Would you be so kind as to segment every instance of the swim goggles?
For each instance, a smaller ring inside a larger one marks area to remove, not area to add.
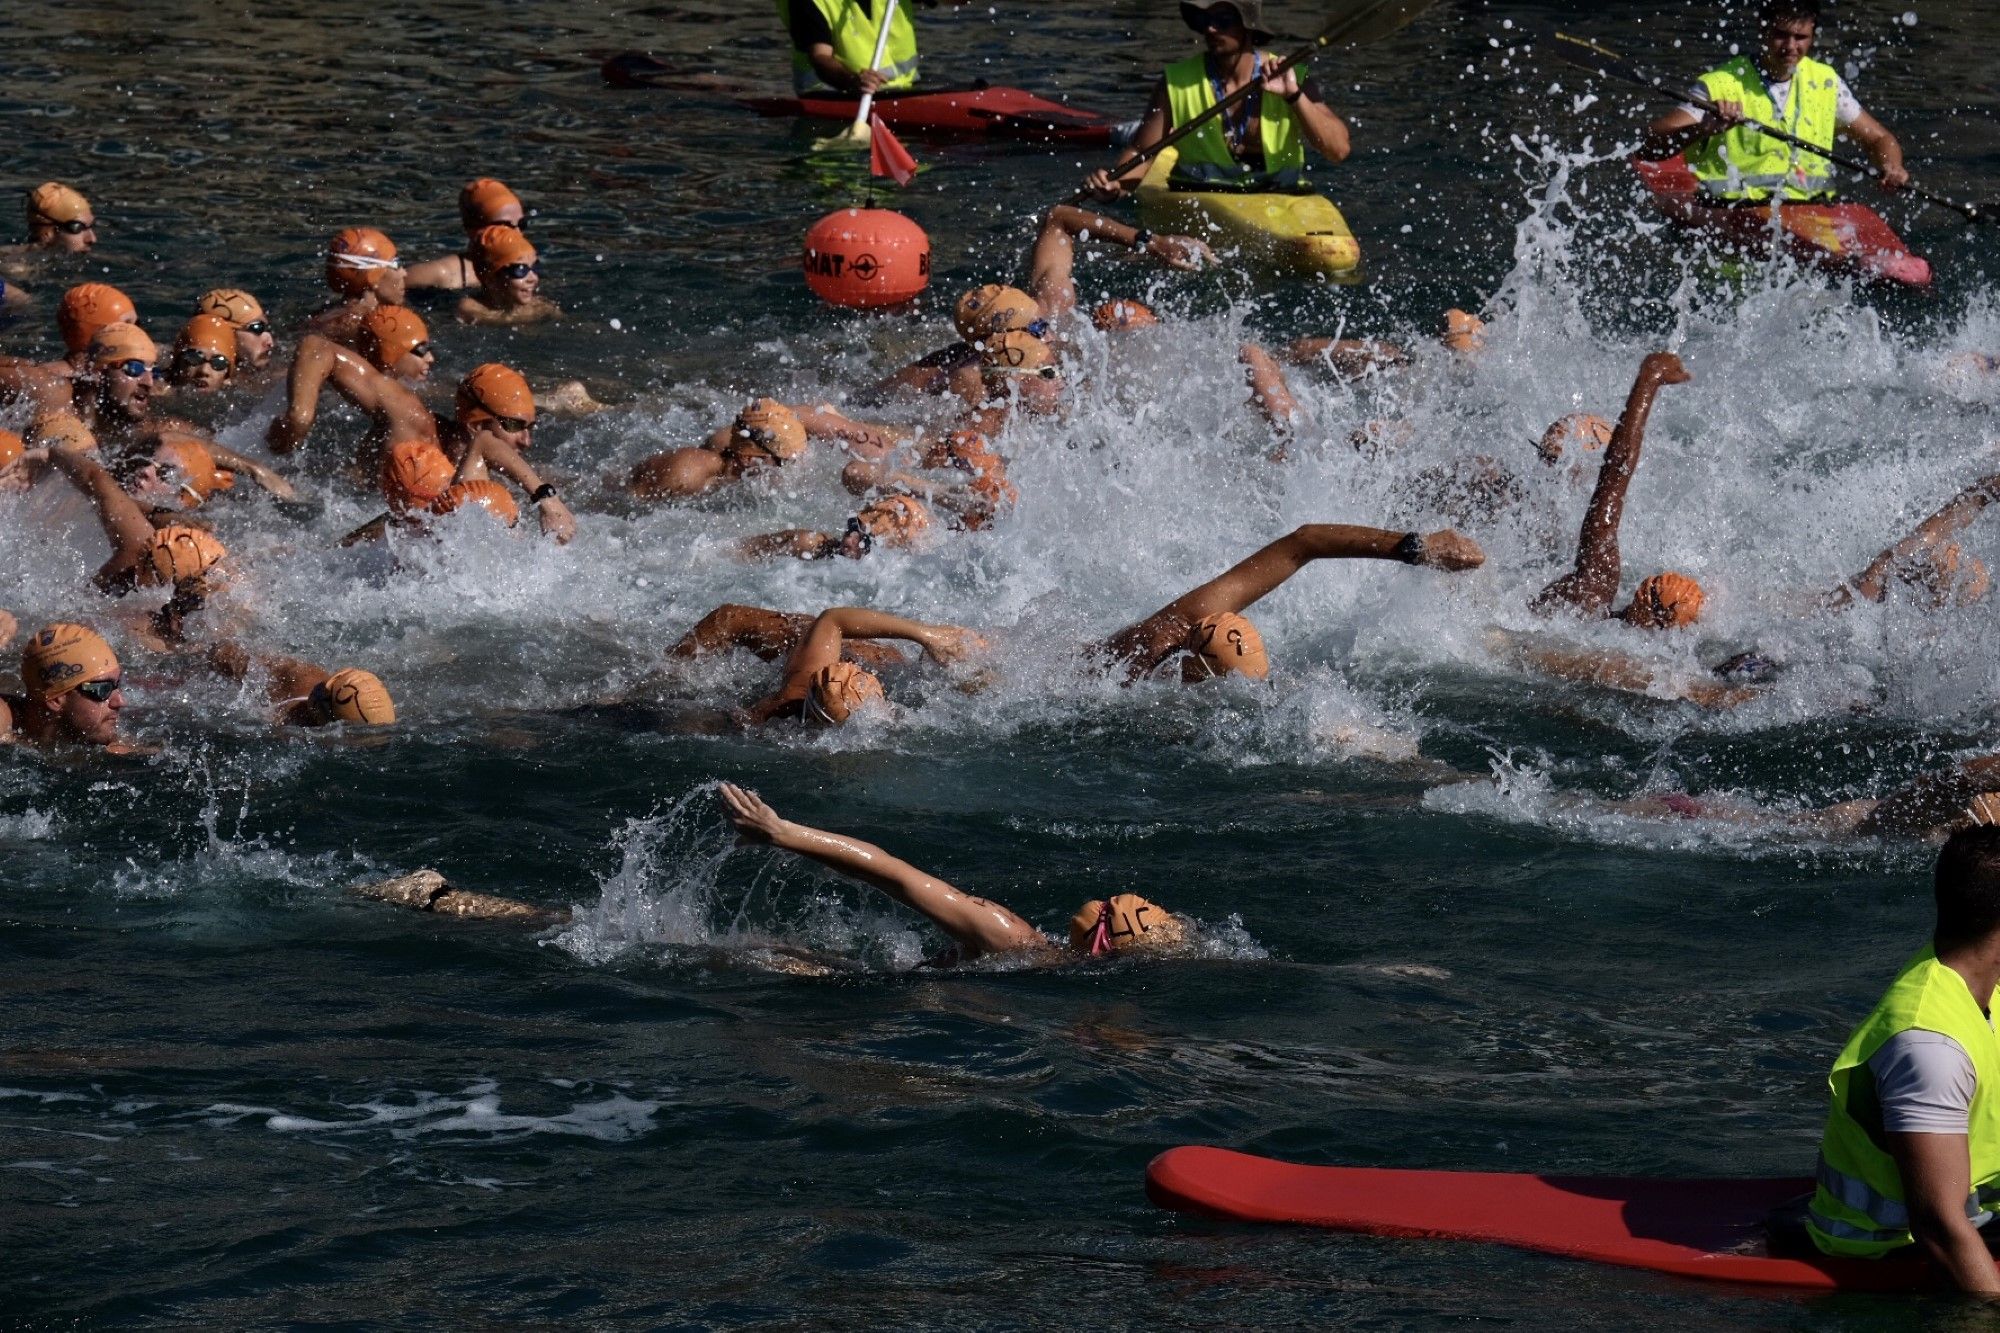
[[[232,367],[232,361],[226,356],[219,353],[207,353],[196,347],[183,347],[174,354],[178,363],[191,367],[205,366],[220,372],[227,373]]]
[[[75,687],[74,692],[94,703],[103,704],[122,688],[122,676],[108,679],[88,681]]]

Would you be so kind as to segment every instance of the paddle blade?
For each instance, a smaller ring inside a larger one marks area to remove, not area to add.
[[[871,114],[869,126],[872,176],[889,176],[900,186],[907,186],[914,177],[918,166],[915,160],[877,115]]]

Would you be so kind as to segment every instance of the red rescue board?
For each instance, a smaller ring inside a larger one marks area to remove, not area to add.
[[[941,90],[913,90],[878,94],[873,109],[893,131],[958,137],[993,137],[1102,145],[1110,143],[1114,122],[1107,116],[1045,99],[1018,88],[996,86]],[[858,99],[833,96],[743,99],[741,103],[768,117],[793,116],[851,123],[858,108]]]
[[[1240,1221],[1295,1224],[1389,1237],[1495,1243],[1600,1263],[1714,1281],[1814,1290],[1912,1291],[1942,1286],[1941,1271],[1919,1258],[1873,1260],[1775,1257],[1766,1245],[1764,1221],[1772,1209],[1812,1189],[1808,1179],[1679,1179],[1576,1177],[1307,1166],[1206,1146],[1168,1149],[1147,1168],[1147,1196],[1160,1207]]]
[[[1927,287],[1933,278],[1929,262],[1914,254],[1887,222],[1864,204],[1848,203],[1780,205],[1782,237],[1788,251],[1801,260],[1829,270],[1910,287]],[[1682,155],[1660,161],[1632,160],[1641,180],[1661,210],[1680,224],[1720,234],[1734,243],[1758,253],[1768,253],[1772,230],[1767,207],[1715,205],[1702,200],[1696,178]]]

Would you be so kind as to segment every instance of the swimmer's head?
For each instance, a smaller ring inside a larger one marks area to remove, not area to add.
[[[1092,322],[1097,329],[1108,332],[1122,332],[1156,326],[1159,322],[1157,315],[1150,307],[1134,299],[1120,298],[1104,302],[1093,311]]]
[[[1898,568],[1898,577],[1927,601],[1932,609],[1939,610],[1952,606],[1970,606],[1984,599],[1992,589],[1990,572],[1984,562],[1964,551],[1957,542],[1947,542]]]
[[[51,180],[27,192],[26,213],[31,243],[76,254],[88,251],[96,240],[94,211],[86,197],[71,187]]]
[[[370,672],[355,668],[347,668],[335,672],[313,688],[306,700],[298,720],[306,725],[315,726],[342,723],[353,725],[390,725],[396,721],[397,715],[392,697],[379,678]]]
[[[954,311],[954,324],[962,339],[977,346],[995,335],[1015,330],[1024,330],[1041,318],[1042,312],[1034,298],[1019,289],[998,284],[988,284],[969,290],[959,299]]]
[[[257,370],[268,364],[275,345],[275,337],[261,303],[248,292],[238,289],[213,289],[202,296],[196,304],[196,313],[215,315],[228,322],[235,332],[237,341],[236,354],[239,366]]]
[[[188,321],[176,336],[171,357],[170,376],[176,386],[199,392],[213,392],[221,387],[235,370],[237,346],[236,330],[225,320],[213,314],[198,314]]]
[[[1236,674],[1255,680],[1266,679],[1270,668],[1268,656],[1260,634],[1249,620],[1237,613],[1222,612],[1204,618],[1191,626],[1186,642],[1187,654],[1183,668],[1183,680],[1192,683],[1218,676]]]
[[[136,310],[131,300],[120,290],[107,284],[92,282],[75,285],[65,292],[58,305],[57,320],[66,351],[72,355],[83,351],[97,331],[116,323],[137,323]]]
[[[378,229],[367,227],[351,227],[337,232],[329,242],[325,273],[327,283],[336,292],[347,297],[357,297],[380,286],[391,271],[399,268],[396,247],[389,237]]]
[[[1000,461],[986,436],[976,430],[955,430],[942,439],[928,440],[919,451],[917,461],[919,466],[926,469],[954,468],[970,472],[980,472]]]
[[[1140,895],[1127,893],[1085,903],[1072,917],[1069,930],[1070,949],[1093,958],[1116,954],[1170,950],[1185,945],[1188,931],[1180,919]]]
[[[20,435],[12,431],[0,429],[0,473],[3,473],[21,458],[25,450],[25,442]]]
[[[1617,617],[1626,623],[1645,629],[1671,629],[1692,625],[1698,620],[1705,600],[1704,591],[1695,579],[1670,571],[1654,575],[1642,581],[1634,593],[1632,602]]]
[[[1061,398],[1062,383],[1054,352],[1043,340],[1025,331],[1015,330],[988,339],[982,346],[979,371],[984,389],[989,396],[1001,396],[1011,390],[1022,405],[1032,411],[1051,411]]]
[[[879,679],[870,672],[850,662],[837,661],[819,669],[812,677],[804,705],[806,718],[828,725],[842,725],[857,712],[886,702],[886,696]]]
[[[145,586],[164,586],[178,584],[204,576],[226,557],[227,549],[211,533],[196,527],[175,525],[157,529],[148,545],[145,563],[138,569],[138,582]]]
[[[436,444],[423,438],[393,442],[384,450],[378,479],[382,491],[392,511],[400,514],[429,507],[443,496],[452,484],[455,470],[449,459]]]
[[[730,428],[727,452],[744,461],[760,457],[779,464],[798,458],[807,450],[808,434],[796,412],[786,404],[770,398],[759,398],[748,404],[736,417]]]
[[[207,446],[199,440],[183,435],[168,436],[156,444],[145,461],[151,463],[155,478],[161,489],[170,491],[179,508],[194,509],[215,493],[234,487],[234,478],[220,470]]]
[[[842,554],[861,555],[878,543],[893,548],[907,548],[932,525],[928,507],[912,496],[898,494],[880,498],[863,507],[850,521],[842,540]],[[848,550],[850,545],[859,546],[856,550]]]
[[[1487,325],[1480,318],[1454,307],[1445,313],[1441,341],[1446,348],[1463,356],[1474,356],[1483,348]]]
[[[98,381],[98,405],[134,419],[142,417],[148,412],[154,385],[154,366],[158,359],[158,350],[149,336],[135,324],[117,323],[101,329],[92,336],[85,350],[86,359]]]
[[[1614,432],[1612,423],[1596,415],[1585,413],[1573,413],[1563,416],[1549,426],[1536,446],[1542,462],[1552,465],[1560,461],[1570,449],[1588,452],[1600,451],[1608,445]]]
[[[439,515],[446,515],[468,505],[486,512],[512,529],[519,521],[519,509],[513,497],[503,485],[488,479],[454,481],[431,505],[430,512]]]
[[[499,363],[486,363],[477,367],[460,381],[454,396],[457,420],[467,427],[487,426],[519,446],[525,444],[536,419],[534,396],[528,382],[519,372]]]
[[[518,228],[524,220],[525,212],[521,201],[507,185],[495,178],[478,178],[463,186],[458,201],[463,229],[469,237],[491,225],[507,225]]]
[[[538,288],[540,269],[536,248],[518,228],[510,225],[493,225],[481,229],[473,238],[471,252],[475,269],[488,292],[522,305],[531,299]]]
[[[404,306],[380,305],[369,311],[362,320],[357,341],[359,350],[376,369],[393,378],[413,383],[426,379],[436,359],[426,324],[416,312]]]
[[[85,743],[108,744],[116,740],[118,712],[123,708],[122,675],[117,657],[105,640],[87,627],[72,623],[55,623],[40,629],[28,639],[21,653],[21,675],[29,705],[46,710],[70,736]]]

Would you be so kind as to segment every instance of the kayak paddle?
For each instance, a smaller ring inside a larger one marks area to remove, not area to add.
[[[814,146],[817,151],[845,146],[863,149],[870,147],[871,135],[869,120],[875,95],[873,91],[863,92],[854,120],[846,130],[837,135],[817,141]],[[885,54],[890,35],[891,24],[896,12],[898,0],[886,0],[873,56],[869,67],[871,71],[879,68]]]
[[[1668,96],[1711,113],[1719,111],[1717,104],[1696,90],[1680,91],[1670,88],[1664,79],[1645,73],[1612,51],[1592,41],[1559,30],[1552,33],[1551,50],[1564,62],[1607,78]],[[1833,152],[1770,125],[1748,119],[1744,123],[1777,140],[1809,152],[1835,164],[1871,178],[1880,179],[1880,168],[1862,160]],[[1974,223],[1995,221],[1996,213],[1988,207],[1957,202],[1910,184],[1904,190],[1918,198],[1956,212]]]
[[[1262,80],[1254,80],[1227,96],[1119,165],[1124,172],[1153,159],[1163,150],[1185,139],[1209,121],[1249,98],[1254,93],[1261,94],[1265,83],[1300,63],[1320,49],[1338,45],[1359,45],[1378,40],[1400,30],[1433,4],[1435,0],[1364,0],[1348,6],[1325,26],[1312,41],[1266,71]],[[1095,197],[1087,190],[1071,195],[1066,202],[1075,206]]]

